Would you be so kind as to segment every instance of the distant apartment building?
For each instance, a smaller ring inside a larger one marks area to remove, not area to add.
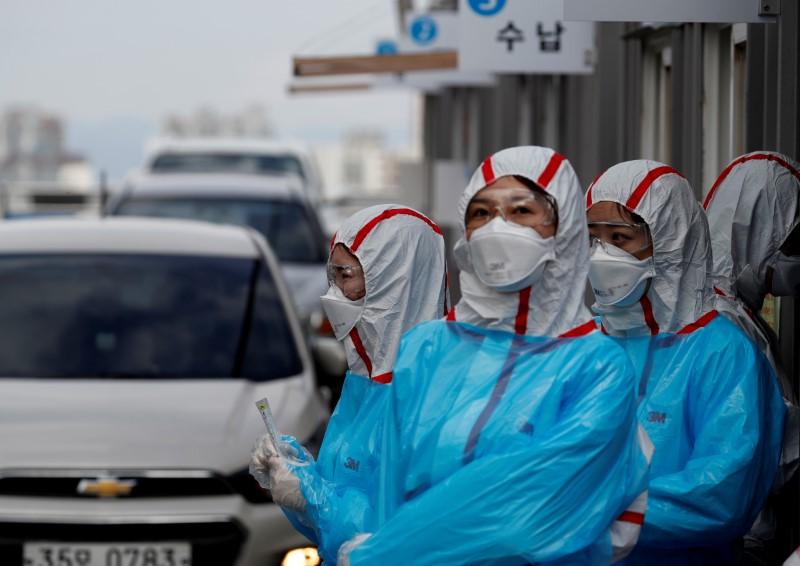
[[[22,185],[63,184],[81,184],[80,188],[86,188],[94,181],[94,174],[90,166],[82,156],[68,150],[65,146],[65,128],[60,117],[33,107],[22,106],[9,108],[0,114],[0,179],[7,184]]]
[[[321,145],[315,149],[315,154],[324,178],[327,196],[331,198],[361,195],[378,195],[396,193],[401,183],[401,170],[406,162],[415,161],[412,156],[388,147],[382,133],[370,130],[356,130],[346,134],[340,143]]]

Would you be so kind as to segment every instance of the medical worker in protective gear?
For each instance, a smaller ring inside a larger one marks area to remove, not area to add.
[[[443,317],[446,310],[446,280],[444,239],[438,226],[418,211],[395,205],[383,205],[366,208],[347,219],[334,237],[328,267],[330,289],[322,299],[322,305],[338,339],[344,343],[349,367],[340,399],[328,425],[316,462],[293,438],[284,436],[277,447],[267,435],[258,443],[250,470],[262,484],[269,487],[275,500],[298,529],[316,543],[325,563],[335,564],[336,554],[341,544],[354,535],[371,527],[370,518],[374,493],[377,489],[377,468],[382,418],[402,333],[421,322]]]
[[[716,310],[707,277],[711,267],[711,246],[706,218],[687,181],[677,170],[653,161],[639,160],[617,164],[598,177],[589,189],[586,196],[589,232],[592,237],[589,277],[596,299],[593,309],[600,315],[603,329],[627,350],[639,377],[633,396],[638,400],[638,414],[655,446],[650,475],[648,506],[639,543],[624,564],[678,565],[734,563],[732,544],[748,530],[764,502],[775,475],[780,449],[784,410],[771,365],[745,334]]]
[[[588,238],[582,206],[582,189],[571,166],[560,154],[542,146],[505,149],[486,160],[472,177],[458,205],[462,236],[455,249],[463,298],[444,320],[420,324],[404,336],[394,375],[384,430],[377,530],[356,537],[341,549],[339,564],[501,564],[506,565],[536,563],[603,564],[612,561],[612,539],[620,553],[635,540],[644,508],[649,445],[636,423],[632,368],[623,351],[600,333],[582,299],[588,266]]]
[[[796,296],[800,294],[800,166],[786,156],[776,153],[760,151],[738,157],[725,168],[709,191],[704,201],[711,233],[714,259],[713,280],[717,309],[741,327],[769,358],[779,378],[787,411],[779,476],[775,487],[779,489],[796,474],[800,455],[800,415],[795,394],[780,362],[776,334],[759,314],[766,293],[781,296]],[[775,516],[786,513],[797,517],[797,508],[785,509],[785,499],[777,492],[752,530],[744,540],[748,563],[777,562],[777,557],[786,552],[780,545],[775,533],[776,524],[781,522]],[[780,517],[787,523],[792,522],[790,518]]]

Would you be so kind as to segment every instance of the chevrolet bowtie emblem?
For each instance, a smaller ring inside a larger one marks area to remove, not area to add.
[[[92,496],[103,498],[111,498],[115,497],[128,496],[137,483],[135,480],[121,480],[114,478],[97,478],[95,479],[82,479],[79,483],[77,489],[77,493],[81,495]]]

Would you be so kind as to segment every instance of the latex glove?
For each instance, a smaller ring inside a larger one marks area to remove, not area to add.
[[[366,540],[371,536],[371,533],[361,533],[344,543],[339,549],[337,557],[337,566],[349,566],[350,562],[349,557],[352,552]]]
[[[282,507],[301,512],[305,509],[306,501],[301,491],[299,478],[293,472],[286,459],[277,448],[270,435],[265,434],[257,443],[252,454],[249,470],[261,486],[270,490],[273,500]]]

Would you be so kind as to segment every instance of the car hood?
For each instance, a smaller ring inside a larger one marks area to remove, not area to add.
[[[303,415],[293,389],[303,390],[300,378],[291,378],[258,385],[242,380],[88,380],[0,379],[0,468],[178,468],[203,469],[226,473],[246,467],[252,446],[266,430],[253,403],[264,395],[270,399],[279,429],[288,432],[297,430],[296,420]]]
[[[326,270],[326,264],[311,264],[283,263],[281,269],[288,286],[289,293],[295,305],[299,317],[303,322],[313,312],[321,308],[320,297],[326,293],[328,289]]]

